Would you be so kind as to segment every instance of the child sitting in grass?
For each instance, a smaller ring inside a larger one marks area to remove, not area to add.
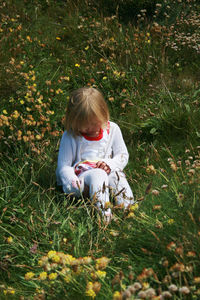
[[[116,204],[122,206],[126,209],[133,204],[133,194],[124,174],[123,170],[127,163],[129,157],[127,149],[123,139],[121,131],[116,123],[109,121],[109,111],[107,105],[101,92],[94,88],[84,87],[74,91],[71,95],[67,108],[65,119],[65,126],[66,130],[63,134],[60,144],[58,159],[58,163],[56,172],[58,185],[62,185],[63,191],[68,194],[73,194],[78,197],[87,192],[89,196],[103,216],[105,221],[110,222],[112,215],[109,205],[110,198],[109,196],[110,190],[116,200]]]

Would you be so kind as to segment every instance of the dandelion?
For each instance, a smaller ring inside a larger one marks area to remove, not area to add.
[[[50,273],[48,277],[49,277],[49,279],[53,281],[54,280],[57,278],[58,274],[56,273]]]
[[[80,64],[77,63],[76,62],[75,67],[80,68]]]
[[[57,36],[56,39],[57,40],[61,40],[61,38]]]
[[[10,244],[13,242],[13,239],[10,235],[7,239],[7,243]]]
[[[22,100],[20,100],[20,104],[22,104],[23,106],[24,102],[23,100]]]
[[[25,280],[30,280],[36,275],[32,272],[27,272],[25,275]]]
[[[3,111],[3,114],[6,114],[4,115],[8,114],[7,110],[5,108]]]
[[[85,48],[86,52],[89,48],[88,44]]]
[[[47,276],[47,272],[41,272],[39,276],[39,279],[42,280],[46,280]]]
[[[106,80],[108,78],[105,76],[101,79]]]

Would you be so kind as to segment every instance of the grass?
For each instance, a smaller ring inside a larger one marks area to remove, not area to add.
[[[0,299],[168,299],[198,299],[200,294],[199,257],[199,168],[200,164],[199,89],[199,5],[195,0],[183,1],[166,0],[163,4],[146,1],[140,5],[134,1],[118,1],[118,11],[110,4],[100,7],[91,1],[19,1],[8,0],[0,4],[1,23],[0,28],[1,50],[0,86],[1,96],[0,121],[1,155],[0,190],[0,231],[1,235],[0,250]],[[106,227],[98,217],[94,205],[87,199],[75,199],[65,196],[56,184],[55,173],[59,143],[64,129],[62,121],[69,94],[73,90],[84,85],[98,87],[104,93],[110,109],[111,119],[120,124],[130,155],[129,163],[125,171],[138,203],[127,212],[113,206],[113,221]],[[131,15],[129,7],[136,7],[135,14]]]

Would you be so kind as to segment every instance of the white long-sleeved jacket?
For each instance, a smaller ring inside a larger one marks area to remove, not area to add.
[[[76,192],[76,189],[74,183],[79,183],[79,188],[82,192],[84,188],[84,183],[77,177],[74,171],[74,167],[77,163],[82,161],[86,159],[91,160],[103,161],[111,168],[111,172],[116,171],[122,171],[127,164],[129,156],[125,143],[123,139],[121,131],[118,125],[114,122],[110,122],[109,134],[106,128],[103,132],[103,139],[92,141],[86,139],[82,136],[78,136],[74,137],[71,133],[65,131],[62,136],[59,149],[57,169],[56,170],[57,181],[58,185],[62,185],[64,192],[67,193]]]

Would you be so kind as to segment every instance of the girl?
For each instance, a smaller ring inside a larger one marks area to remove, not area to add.
[[[99,90],[88,87],[84,87],[74,91],[71,95],[68,105],[65,120],[65,126],[66,130],[61,139],[58,157],[58,163],[56,172],[58,185],[62,185],[64,193],[73,194],[78,197],[83,193],[89,192],[90,199],[95,202],[98,209],[108,223],[111,219],[112,214],[109,206],[109,191],[111,190],[113,197],[115,194],[117,205],[122,205],[125,209],[134,203],[132,192],[123,172],[122,172],[128,161],[128,152],[122,136],[121,131],[117,124],[109,121],[109,113],[108,108],[103,96]]]

